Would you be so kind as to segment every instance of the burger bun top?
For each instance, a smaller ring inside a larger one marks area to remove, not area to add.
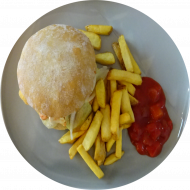
[[[51,25],[42,29],[29,38],[24,47],[21,54],[17,69],[17,75],[19,87],[22,93],[30,106],[34,108],[38,113],[43,114],[49,117],[60,118],[67,116],[81,108],[85,101],[92,93],[96,82],[96,71],[95,52],[88,38],[80,31],[70,26],[64,25]]]

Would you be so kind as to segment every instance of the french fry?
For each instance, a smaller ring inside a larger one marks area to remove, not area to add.
[[[125,81],[118,81],[120,85],[121,84],[126,86],[129,93],[133,96],[134,96],[136,90],[134,86],[132,84]]]
[[[124,124],[119,127],[123,127],[121,128],[126,129],[130,127],[131,126],[131,122],[130,124]]]
[[[114,140],[117,140],[119,137],[119,124],[120,110],[122,95],[122,91],[120,90],[118,90],[114,92],[113,95],[111,103],[111,130],[113,137]]]
[[[90,32],[93,32],[100,35],[110,35],[111,31],[112,33],[113,27],[112,26],[102,25],[89,25],[85,26],[85,29]]]
[[[108,102],[107,97],[108,99],[107,94],[107,83],[110,81],[107,80],[107,76],[104,80],[105,90],[105,104]]]
[[[128,49],[131,60],[133,67],[134,73],[139,74],[140,76],[141,72],[141,71],[139,67],[134,58],[129,49]]]
[[[130,72],[133,72],[134,71],[130,55],[128,46],[125,40],[124,35],[121,35],[118,40],[121,51],[122,56],[125,66],[126,70]]]
[[[96,160],[98,164],[98,166],[102,165],[103,164],[106,157],[106,155],[105,142],[102,141],[100,133],[99,133],[96,139],[95,143],[95,147],[94,160]]]
[[[108,142],[111,137],[111,133],[110,122],[110,105],[108,104],[107,103],[104,109],[102,108],[100,109],[102,110],[100,110],[103,115],[103,118],[101,126],[101,138],[103,142]]]
[[[98,166],[100,166],[105,162],[103,162],[100,160],[97,161]],[[105,160],[105,159],[104,158],[104,160]]]
[[[111,52],[107,52],[105,53],[100,53],[95,55],[96,61],[97,62],[104,65],[111,65],[115,63],[115,59],[113,54]]]
[[[28,105],[26,98],[24,96],[20,90],[19,91],[19,97],[23,100],[26,105]]]
[[[120,127],[119,132],[119,139],[116,140],[116,147],[115,156],[120,159],[122,155],[122,127]]]
[[[121,84],[117,82],[117,90],[121,90],[125,88],[126,88],[126,86]]]
[[[105,163],[104,161],[104,165],[110,165],[117,161],[118,160],[120,159],[114,155],[116,154],[114,153],[112,154],[106,158]],[[120,156],[123,156],[124,152],[125,151],[122,151],[122,155]]]
[[[134,96],[136,89],[131,83],[127,83],[126,86],[129,93],[133,96]]]
[[[88,117],[81,127],[80,128],[81,131],[85,130],[84,131],[88,129],[92,121],[94,113],[93,115],[93,111]]]
[[[104,175],[103,171],[99,168],[101,167],[99,167],[88,153],[89,152],[86,152],[82,144],[78,146],[77,150],[83,159],[89,167],[100,180]]]
[[[126,70],[124,62],[121,54],[121,50],[118,42],[114,42],[113,44],[112,42],[112,46],[115,53],[117,57],[122,70]]]
[[[106,102],[106,94],[105,85],[103,79],[101,79],[97,82],[96,87],[96,96],[98,104],[101,108],[105,108]]]
[[[72,146],[69,150],[69,153],[70,159],[73,159],[77,152],[77,147],[81,144],[82,144],[83,141],[85,137],[86,133],[86,131],[82,136],[81,135],[79,139],[77,139],[77,140]]]
[[[135,120],[133,112],[131,106],[129,98],[129,95],[127,89],[123,89],[122,92],[123,93],[121,101],[121,111],[122,113],[126,113],[128,112],[131,118],[131,122],[134,122]]]
[[[99,154],[101,151],[100,145],[101,137],[100,133],[98,133],[98,134],[95,141],[95,149],[94,156],[94,160],[96,160],[96,161],[101,158],[101,155]]]
[[[98,102],[97,101],[97,97],[95,96],[92,107],[94,112],[96,112],[99,108]]]
[[[119,123],[120,125],[125,124],[129,124],[131,122],[131,118],[129,113],[126,112],[126,113],[121,114],[119,119]]]
[[[119,61],[120,65],[122,69],[122,70],[126,70],[124,62],[121,54],[121,50],[119,44],[120,43],[114,42],[112,45],[112,46]],[[133,66],[134,73],[139,74],[140,76],[141,72],[141,71],[132,54],[131,53],[129,48],[126,50],[128,50],[130,58],[131,58],[131,62]]]
[[[117,89],[117,84],[116,80],[110,80],[110,104],[113,96],[113,94]]]
[[[74,139],[67,143],[69,144],[73,144],[77,138],[75,139]]]
[[[82,144],[83,144],[85,150],[87,151],[91,148],[95,141],[100,129],[101,124],[103,117],[102,113],[98,110],[95,115],[91,124],[84,139]]]
[[[90,32],[79,29],[79,30],[85,34],[89,39],[92,45],[95,50],[100,50],[101,46],[101,40],[100,36],[92,32]]]
[[[137,85],[141,85],[142,83],[142,79],[140,75],[138,74],[133,73],[126,71],[122,70],[112,69],[113,70],[109,71],[107,78],[109,80],[115,80],[124,81]]]
[[[129,97],[131,105],[137,105],[138,104],[138,100],[134,97],[129,94]]]
[[[70,131],[69,131],[63,135],[59,140],[59,143],[63,144],[68,143],[72,143],[73,142],[79,137],[83,134],[84,134],[85,131],[80,131],[74,132],[72,133],[73,137],[73,139],[71,139]]]
[[[106,144],[106,149],[108,153],[111,149],[113,145],[116,141],[111,137],[110,139]]]

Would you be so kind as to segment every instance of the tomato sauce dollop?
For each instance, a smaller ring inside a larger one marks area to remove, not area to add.
[[[172,122],[168,114],[165,104],[166,99],[162,88],[159,83],[151,78],[147,77],[142,77],[142,85],[136,87],[136,91],[134,96],[139,102],[138,104],[132,107],[135,117],[135,121],[128,130],[129,137],[132,143],[136,148],[139,154],[143,155],[147,155],[151,157],[155,157],[160,154],[161,151],[164,144],[168,139],[172,130],[173,126]]]

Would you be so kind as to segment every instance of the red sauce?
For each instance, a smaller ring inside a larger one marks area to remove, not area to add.
[[[151,78],[147,77],[142,77],[142,85],[136,87],[136,91],[134,96],[139,102],[137,105],[133,106],[133,110],[135,118],[135,121],[129,129],[128,127],[128,132],[132,143],[136,148],[139,154],[143,155],[147,155],[151,157],[158,156],[161,151],[164,144],[168,139],[172,130],[173,126],[172,122],[168,114],[165,104],[166,99],[162,87],[156,81]]]

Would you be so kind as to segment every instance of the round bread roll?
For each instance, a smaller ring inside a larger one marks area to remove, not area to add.
[[[95,52],[88,38],[80,31],[70,26],[62,25],[51,25],[42,29],[29,38],[24,47],[21,54],[17,69],[17,74],[19,87],[28,104],[32,107],[39,113],[57,119],[67,116],[81,108],[85,101],[90,95],[92,93],[95,86],[96,78],[96,71]]]

